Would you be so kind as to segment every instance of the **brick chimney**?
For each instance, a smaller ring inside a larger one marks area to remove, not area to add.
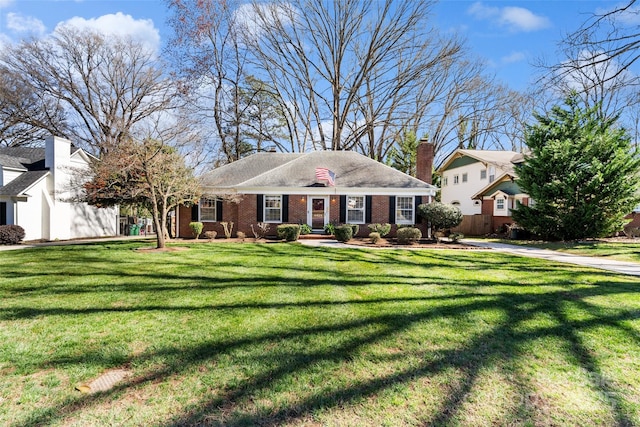
[[[427,141],[429,140],[422,138],[417,148],[416,177],[421,180],[430,184],[432,183],[432,174],[434,155],[434,144]]]

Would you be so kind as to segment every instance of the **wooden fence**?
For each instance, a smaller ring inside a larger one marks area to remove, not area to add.
[[[486,215],[479,214],[475,215],[464,215],[462,223],[457,227],[450,230],[453,232],[458,232],[463,234],[466,236],[482,236],[492,232],[492,219],[491,215]]]

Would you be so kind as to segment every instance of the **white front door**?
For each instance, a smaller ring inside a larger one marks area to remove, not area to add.
[[[325,225],[329,222],[329,196],[307,196],[307,202],[307,222],[313,230],[323,230]]]

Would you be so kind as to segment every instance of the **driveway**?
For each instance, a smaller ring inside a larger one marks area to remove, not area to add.
[[[488,242],[479,240],[465,239],[463,242],[470,245],[479,247],[488,248],[500,252],[521,256],[545,259],[550,261],[566,263],[605,270],[627,275],[640,276],[640,264],[636,263],[613,260],[600,257],[589,257],[549,250],[516,245],[512,245],[500,243]]]

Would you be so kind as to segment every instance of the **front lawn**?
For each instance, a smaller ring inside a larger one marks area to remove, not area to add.
[[[145,254],[134,249],[142,244],[129,242],[42,248],[1,253],[0,272],[0,425],[119,426],[172,426],[195,425],[238,426],[327,425],[331,426],[520,425],[640,425],[640,280],[628,276],[483,251],[417,251],[307,248],[298,244],[194,244],[184,251]],[[130,374],[112,389],[95,394],[83,394],[74,389],[117,367]]]

